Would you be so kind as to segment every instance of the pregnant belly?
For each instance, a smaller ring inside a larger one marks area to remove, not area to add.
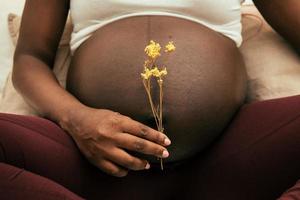
[[[168,73],[164,82],[164,124],[165,132],[173,142],[169,148],[170,156],[165,162],[175,162],[191,157],[205,148],[224,130],[243,101],[246,87],[244,65],[240,54],[234,43],[229,39],[203,26],[193,22],[173,17],[159,16],[145,16],[141,17],[132,17],[114,22],[99,29],[77,49],[72,59],[67,81],[67,89],[83,103],[91,107],[108,109],[119,112],[156,129],[140,75],[142,71],[145,58],[143,50],[151,38],[161,44],[165,44],[172,39],[178,49],[166,59],[162,56],[159,62],[167,65]],[[153,87],[154,94],[158,94],[158,88]],[[147,158],[154,162],[158,162],[156,158]]]

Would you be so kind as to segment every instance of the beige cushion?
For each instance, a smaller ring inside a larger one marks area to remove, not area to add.
[[[3,89],[2,95],[0,98],[0,112],[27,115],[39,115],[34,109],[29,106],[13,87],[11,76],[13,74],[10,72],[7,78],[5,85]],[[73,28],[70,19],[68,19],[56,56],[56,58],[53,70],[60,84],[65,88],[66,75],[70,61],[70,51],[69,46],[70,36]],[[8,27],[11,38],[14,45],[16,45],[18,37],[21,18],[14,14],[9,14],[8,19]]]
[[[243,25],[243,34],[244,42],[240,49],[243,55],[246,65],[248,76],[248,86],[247,101],[257,101],[282,97],[300,94],[300,56],[296,54],[286,41],[281,38],[263,19],[257,10],[254,6],[243,6],[243,13],[249,14],[244,16],[242,21]],[[256,17],[250,16],[254,14]]]
[[[263,20],[254,6],[243,6],[243,13],[248,13],[242,17],[243,33],[244,42],[240,49],[245,60],[248,76],[248,87],[247,100],[248,102],[282,97],[287,96],[295,95],[300,93],[300,61],[299,57],[283,39],[273,31],[271,27]],[[26,104],[21,96],[13,89],[10,74],[5,85],[2,98],[0,98],[0,112],[5,112],[30,115],[38,114]],[[58,50],[54,68],[54,72],[62,86],[65,86],[65,79],[70,60],[69,42],[72,29],[71,21],[68,22]],[[8,18],[9,29],[14,45],[17,41],[20,19],[21,18],[11,13]]]

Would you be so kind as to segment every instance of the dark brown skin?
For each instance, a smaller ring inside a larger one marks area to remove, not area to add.
[[[19,38],[14,58],[14,63],[13,82],[15,87],[33,107],[37,109],[44,116],[56,122],[72,136],[82,152],[88,159],[92,163],[103,171],[109,174],[120,177],[127,175],[129,169],[134,170],[144,170],[148,161],[132,156],[123,149],[125,149],[160,157],[168,145],[163,143],[167,137],[163,134],[128,117],[106,109],[96,109],[85,106],[69,93],[60,87],[51,70],[57,48],[64,26],[69,8],[69,1],[65,0],[33,0],[26,1]],[[286,37],[296,49],[300,48],[299,26],[300,14],[300,2],[297,0],[255,0],[256,5],[258,6],[262,13],[275,28]],[[277,20],[278,12],[282,13],[278,15],[286,20]],[[272,6],[270,10],[270,3]]]
[[[169,73],[164,79],[164,91],[163,122],[165,132],[172,141],[172,145],[168,148],[170,156],[163,162],[167,165],[182,161],[195,155],[205,148],[221,133],[244,100],[246,85],[246,77],[243,60],[234,42],[230,39],[197,23],[175,17],[159,16],[139,16],[116,21],[105,26],[94,32],[92,36],[77,49],[73,57],[68,74],[67,89],[86,105],[95,108],[104,108],[116,111],[154,128],[156,127],[141,79],[140,74],[143,69],[142,65],[145,58],[144,49],[150,38],[165,45],[169,40],[173,40],[177,50],[170,55],[163,55],[157,62],[166,65]],[[159,92],[158,87],[153,84],[152,91],[154,98]],[[159,160],[152,156],[147,156],[147,160],[158,164]]]
[[[134,170],[141,170],[145,169],[147,165],[147,161],[132,156],[125,152],[123,148],[129,149],[159,157],[167,157],[168,153],[165,147],[169,144],[164,144],[167,137],[161,133],[129,118],[115,112],[103,109],[95,109],[85,106],[62,88],[60,87],[51,70],[55,54],[64,26],[69,7],[69,2],[61,0],[32,0],[26,1],[20,33],[20,36],[14,58],[14,64],[13,81],[15,86],[31,105],[35,107],[38,111],[46,117],[55,121],[72,136],[82,152],[89,160],[92,163],[103,171],[109,174],[120,177],[127,175],[129,169]],[[162,155],[165,150],[166,152],[165,156]]]
[[[253,0],[256,6],[264,17],[272,27],[286,39],[296,50],[300,54],[300,0],[283,0],[285,1],[279,0]]]

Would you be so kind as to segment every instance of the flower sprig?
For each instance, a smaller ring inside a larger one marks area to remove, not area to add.
[[[162,117],[163,119],[163,77],[167,75],[168,73],[166,67],[166,66],[159,67],[156,64],[157,59],[161,56],[161,48],[160,44],[155,42],[156,41],[151,40],[149,44],[145,47],[145,52],[147,56],[147,58],[144,63],[144,70],[141,74],[142,79],[144,87],[146,91],[152,112],[153,115],[157,126],[158,131],[163,132],[164,132]],[[159,86],[159,105],[155,106],[153,100],[151,90],[151,77],[156,78],[158,86]],[[172,40],[166,45],[165,46],[165,53],[170,53],[176,50],[176,48]],[[162,158],[160,158],[161,164],[161,168],[163,171],[163,162]]]

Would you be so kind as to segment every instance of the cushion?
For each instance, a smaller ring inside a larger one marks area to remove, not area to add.
[[[243,26],[243,35],[244,41],[240,49],[245,60],[248,77],[248,83],[247,102],[278,98],[300,94],[300,58],[284,39],[282,38],[267,24],[254,6],[243,6],[243,16],[242,20]]]
[[[8,75],[5,85],[3,89],[2,95],[0,98],[0,112],[9,113],[19,114],[24,115],[38,115],[38,113],[25,102],[21,95],[20,96],[13,86],[11,76],[12,78],[12,71]],[[70,53],[69,44],[71,33],[73,29],[71,20],[69,18],[66,24],[65,29],[60,42],[55,61],[53,70],[56,77],[61,85],[65,88],[67,70],[70,62]],[[14,45],[16,45],[18,37],[19,29],[20,25],[21,17],[20,17],[12,13],[8,15],[8,27],[11,38]]]
[[[18,13],[18,14],[22,13],[23,7],[24,9],[25,0],[0,0],[0,48],[0,97],[8,74],[11,70],[13,53],[14,53],[14,46],[10,40],[9,31],[7,27],[7,17],[10,12]]]

